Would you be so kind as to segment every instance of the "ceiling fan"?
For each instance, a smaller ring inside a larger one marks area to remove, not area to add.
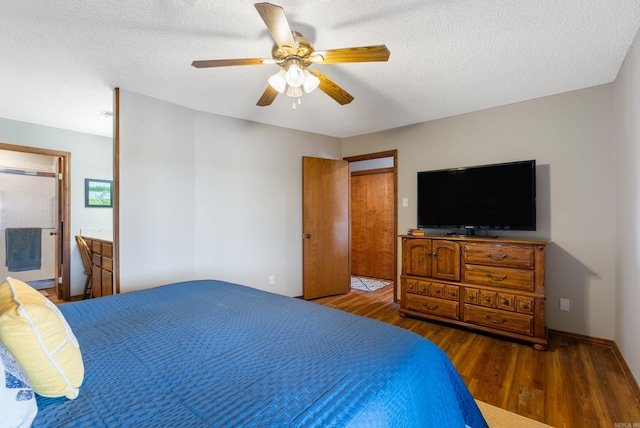
[[[265,23],[275,42],[272,49],[272,58],[268,59],[254,58],[192,61],[192,67],[201,68],[246,65],[276,64],[283,68],[279,72],[269,78],[269,84],[256,104],[260,106],[269,106],[279,93],[284,93],[293,99],[293,108],[301,102],[301,96],[305,93],[309,93],[317,87],[328,95],[341,105],[349,104],[355,98],[318,70],[309,68],[313,65],[361,62],[387,61],[390,53],[385,45],[379,45],[316,51],[310,42],[297,32],[292,32],[282,7],[268,3],[256,3],[254,5]]]

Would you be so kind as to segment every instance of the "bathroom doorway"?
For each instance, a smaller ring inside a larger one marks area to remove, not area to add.
[[[0,275],[14,277],[28,283],[37,289],[53,289],[58,299],[70,300],[70,258],[69,235],[65,228],[69,221],[70,194],[69,189],[70,154],[66,152],[5,144],[0,142],[0,261]]]

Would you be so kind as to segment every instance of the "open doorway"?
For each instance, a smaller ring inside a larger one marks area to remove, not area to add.
[[[69,189],[70,153],[66,152],[0,143],[0,173],[2,177],[0,184],[0,228],[2,245],[0,251],[1,266],[0,275],[17,277],[38,289],[47,289],[55,293],[56,297],[61,300],[70,300],[70,256],[69,235],[65,228],[69,221],[70,194]],[[30,254],[25,260],[24,254]],[[20,253],[21,257],[14,257]]]
[[[350,189],[351,247],[350,251],[352,287],[365,291],[374,291],[393,284],[395,301],[397,254],[397,150],[388,151],[344,158],[350,163],[351,178]]]

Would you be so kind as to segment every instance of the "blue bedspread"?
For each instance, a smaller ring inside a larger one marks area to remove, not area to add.
[[[235,427],[239,426],[260,427],[465,427],[486,427],[485,423],[472,397],[447,357],[439,348],[420,336],[400,328],[319,305],[226,282],[209,280],[180,283],[91,300],[64,304],[59,307],[72,328],[80,344],[85,366],[85,380],[76,400],[38,398],[39,411],[33,427]]]

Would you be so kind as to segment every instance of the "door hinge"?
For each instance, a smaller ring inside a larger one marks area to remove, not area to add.
[[[58,173],[58,180],[62,181],[63,179],[63,173]]]
[[[58,277],[58,284],[62,284],[63,283],[63,279],[60,275],[60,277]]]

